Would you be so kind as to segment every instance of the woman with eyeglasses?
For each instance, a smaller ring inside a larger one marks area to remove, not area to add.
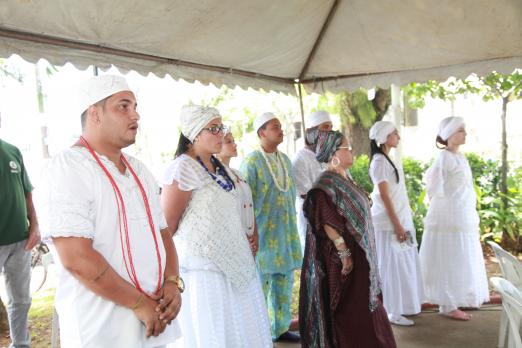
[[[165,173],[163,182],[162,205],[167,221],[178,247],[180,270],[186,289],[182,296],[183,305],[178,316],[183,337],[170,347],[238,347],[272,347],[266,306],[249,243],[243,229],[237,204],[238,192],[233,173],[214,156],[221,151],[226,128],[217,109],[193,105],[183,107],[180,118],[181,132],[176,157]]]
[[[306,197],[303,208],[309,225],[307,235],[301,278],[299,312],[302,347],[360,347],[385,348],[396,347],[392,330],[382,303],[372,222],[371,223],[370,200],[368,194],[347,176],[346,171],[352,164],[353,158],[347,139],[342,133],[335,131],[323,132],[317,131],[314,143],[317,160],[327,165],[326,169],[319,177]]]
[[[374,186],[371,196],[373,203],[371,210],[374,227],[379,270],[382,282],[383,301],[391,323],[396,325],[411,326],[415,323],[402,315],[415,315],[420,313],[423,296],[423,287],[414,224],[406,188],[404,174],[401,162],[396,157],[393,161],[390,157],[391,150],[397,147],[400,141],[400,136],[396,127],[392,122],[384,121],[378,121],[371,128],[369,132],[371,151],[369,174]]]

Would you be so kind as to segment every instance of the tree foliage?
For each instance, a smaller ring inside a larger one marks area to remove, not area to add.
[[[469,94],[476,94],[481,96],[485,102],[497,99],[507,98],[511,101],[522,98],[522,70],[516,70],[511,74],[502,74],[497,72],[493,72],[483,77],[472,74],[464,79],[458,79],[453,77],[443,82],[431,80],[424,83],[413,82],[403,87],[403,89],[408,105],[412,108],[417,109],[424,108],[426,97],[430,97],[445,100],[455,100],[458,95]]]
[[[361,88],[351,92],[342,92],[337,94],[329,93],[324,94],[319,98],[318,107],[331,113],[339,114],[341,122],[342,131],[348,131],[352,144],[354,155],[369,154],[369,146],[368,131],[374,122],[381,120],[391,104],[390,90],[378,88],[375,93],[375,97],[371,100],[368,99],[368,90]]]

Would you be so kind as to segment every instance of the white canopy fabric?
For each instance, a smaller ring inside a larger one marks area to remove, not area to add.
[[[69,62],[80,68],[96,65],[104,70],[114,65],[123,71],[132,70],[145,74],[151,72],[159,76],[169,75],[191,81],[295,93],[295,79],[299,79],[308,91],[324,92],[405,83],[430,79],[442,80],[450,76],[464,77],[471,73],[486,74],[493,70],[508,73],[515,68],[522,68],[522,0],[516,0],[299,0],[156,0],[152,1],[136,0],[0,0],[0,57],[18,54],[33,63],[43,57],[57,66]]]

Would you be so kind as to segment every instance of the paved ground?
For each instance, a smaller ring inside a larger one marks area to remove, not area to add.
[[[414,327],[404,327],[392,326],[394,331],[398,348],[492,348],[497,346],[499,324],[501,309],[501,305],[485,305],[479,310],[469,311],[473,316],[472,320],[468,322],[462,322],[446,318],[439,315],[436,310],[426,310],[416,317],[412,317],[416,324]],[[32,284],[33,290],[40,283],[42,275],[41,270],[38,267],[33,275]],[[276,343],[275,348],[296,348],[301,346],[298,344],[290,344]],[[52,270],[51,269],[49,278],[46,282],[44,288],[49,288],[54,286],[54,279]],[[5,291],[2,279],[0,279],[0,295],[5,296]],[[489,275],[497,275],[493,270],[488,270]]]
[[[402,327],[392,326],[396,340],[398,348],[492,348],[497,346],[498,332],[501,309],[501,305],[484,305],[481,310],[469,311],[473,316],[471,321],[467,322],[462,322],[446,318],[441,316],[435,311],[430,310],[422,312],[419,316],[412,317],[416,324],[414,327]],[[294,348],[301,346],[298,344],[290,344],[276,343],[275,348]]]

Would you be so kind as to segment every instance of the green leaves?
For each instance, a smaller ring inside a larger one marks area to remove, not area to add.
[[[443,100],[453,100],[459,95],[468,93],[481,95],[484,101],[488,101],[500,98],[510,98],[510,101],[517,99],[522,98],[522,71],[517,69],[512,74],[503,74],[494,72],[482,77],[472,74],[464,79],[457,79],[452,77],[445,81],[441,82],[430,80],[424,83],[419,83],[413,82],[403,87],[403,91],[406,97],[406,101],[411,108],[417,109],[425,107],[425,97],[437,98]]]

